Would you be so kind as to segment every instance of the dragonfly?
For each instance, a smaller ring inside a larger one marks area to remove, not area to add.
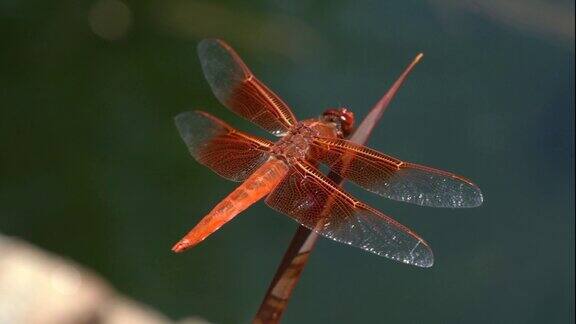
[[[227,108],[279,138],[274,142],[242,132],[207,112],[193,111],[182,113],[175,117],[175,124],[190,153],[196,160],[224,178],[242,183],[222,200],[205,216],[171,249],[175,252],[181,252],[201,242],[240,213],[261,199],[271,208],[292,218],[300,224],[325,237],[404,263],[421,267],[433,266],[433,253],[428,243],[412,230],[376,209],[362,202],[345,191],[319,169],[320,165],[326,166],[334,173],[366,190],[389,199],[430,207],[462,208],[480,206],[484,200],[481,191],[473,182],[456,174],[401,160],[344,139],[354,131],[354,113],[345,107],[328,108],[319,117],[298,121],[287,104],[255,76],[231,46],[219,39],[205,39],[198,44],[198,53],[204,75],[218,101]]]

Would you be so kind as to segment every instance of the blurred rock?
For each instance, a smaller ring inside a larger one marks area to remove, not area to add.
[[[147,306],[132,300],[118,293],[106,282],[96,274],[70,261],[41,250],[23,241],[0,235],[0,323],[22,324],[79,323],[136,323],[145,324],[174,322],[163,315]],[[195,317],[183,320],[179,323],[193,324],[209,322]]]

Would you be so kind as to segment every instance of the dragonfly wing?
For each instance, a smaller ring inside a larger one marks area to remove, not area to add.
[[[287,133],[288,129],[296,124],[296,120],[290,109],[282,100],[255,77],[238,55],[229,45],[219,39],[207,39],[200,42],[198,49],[199,56],[205,76],[215,95],[222,104],[241,116],[253,122],[274,135],[281,136]]]
[[[362,187],[367,190],[391,199],[415,204],[423,206],[456,208],[473,207],[481,205],[483,201],[482,193],[476,185],[466,178],[447,172],[420,165],[402,161],[366,147],[345,140],[326,138],[315,138],[313,145],[318,159],[328,165],[332,171]]]
[[[336,241],[348,244],[385,257],[406,263],[422,267],[430,267],[433,263],[433,254],[427,243],[416,234],[391,218],[359,201],[342,191],[338,186],[319,171],[315,167],[304,161],[296,161],[282,181],[266,199],[266,203],[272,208],[291,217],[304,226],[326,237]]]
[[[193,111],[179,114],[174,118],[178,130],[193,157],[200,163],[208,167],[224,178],[235,181],[243,181],[269,158],[269,148],[273,143],[244,133],[233,128],[214,116],[202,111]]]

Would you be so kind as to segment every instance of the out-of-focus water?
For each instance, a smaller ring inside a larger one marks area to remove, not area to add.
[[[394,156],[462,174],[479,184],[486,198],[482,208],[457,210],[423,208],[386,200],[348,185],[352,193],[422,234],[435,251],[435,266],[429,269],[410,267],[326,240],[320,240],[285,315],[285,323],[349,322],[416,323],[562,323],[574,320],[574,3],[570,1],[514,1],[464,2],[447,0],[413,1],[327,1],[321,2],[145,1],[124,3],[113,0],[62,2],[14,1],[0,2],[0,27],[3,45],[0,51],[0,230],[81,262],[106,277],[120,290],[176,319],[195,314],[218,323],[248,322],[256,310],[297,225],[260,202],[195,249],[181,255],[172,254],[169,247],[235,186],[192,160],[173,125],[173,115],[200,107],[243,129],[264,134],[222,107],[214,98],[200,70],[195,48],[201,38],[219,36],[234,46],[258,76],[288,102],[300,119],[318,115],[327,107],[346,105],[361,119],[411,59],[419,52],[426,53],[374,132],[368,145]]]

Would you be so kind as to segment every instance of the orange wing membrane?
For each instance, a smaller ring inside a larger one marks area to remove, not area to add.
[[[390,199],[416,204],[422,206],[456,208],[476,207],[482,204],[483,198],[481,191],[476,185],[466,178],[447,172],[399,160],[363,146],[345,140],[326,138],[315,138],[314,143],[316,158],[329,166],[334,172],[367,190]]]
[[[288,129],[296,124],[296,120],[290,109],[280,98],[257,79],[232,48],[221,40],[213,39],[207,39],[200,42],[198,46],[198,52],[204,74],[215,95],[222,104],[241,116],[253,122],[272,134],[279,136],[286,134]]]
[[[243,181],[249,176],[269,158],[269,148],[273,145],[269,141],[246,134],[233,128],[217,118],[207,113],[199,111],[181,113],[175,117],[175,122],[181,136],[193,157],[200,163],[208,167],[221,176],[234,181]]]
[[[307,162],[300,160],[293,163],[286,176],[273,192],[266,199],[266,203],[272,208],[293,218],[299,223],[321,235],[339,242],[345,243],[391,259],[422,267],[429,267],[433,265],[433,254],[427,243],[416,234],[391,218],[368,206],[345,193],[333,182]]]

